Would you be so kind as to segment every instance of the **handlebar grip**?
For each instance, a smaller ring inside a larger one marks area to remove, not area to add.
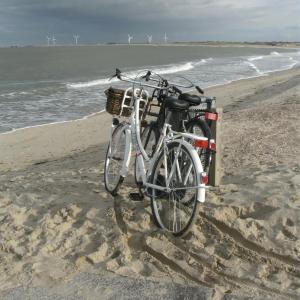
[[[117,67],[116,69],[116,73],[110,78],[108,79],[111,80],[116,77],[121,80],[121,72]]]
[[[176,93],[181,94],[182,94],[182,91],[178,88],[175,86],[173,86],[173,89]]]
[[[147,71],[146,75],[142,76],[143,79],[145,79],[145,81],[149,81],[150,80],[151,72],[152,71]]]
[[[204,91],[198,86],[195,87],[197,91],[201,94],[204,94]]]
[[[116,69],[116,77],[119,79],[121,79],[121,72],[117,67]]]

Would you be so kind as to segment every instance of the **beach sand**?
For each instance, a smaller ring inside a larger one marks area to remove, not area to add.
[[[70,288],[64,288],[83,274],[92,274],[102,277],[109,271],[109,277],[124,276],[138,280],[149,280],[149,286],[155,289],[154,281],[159,285],[152,296],[165,298],[170,284],[193,288],[206,287],[206,299],[264,299],[300,299],[300,68],[207,89],[206,94],[217,96],[217,103],[224,108],[222,135],[222,185],[208,189],[206,202],[202,206],[192,233],[183,239],[175,238],[156,228],[152,219],[149,199],[139,203],[131,202],[127,194],[135,189],[132,177],[126,179],[118,197],[113,198],[105,192],[103,181],[103,164],[112,117],[105,113],[98,114],[83,120],[24,129],[0,136],[0,297],[12,299],[17,287],[25,289],[36,287],[48,288],[59,293],[62,298],[72,295]],[[107,282],[105,288],[98,287],[102,299],[113,299],[114,285]],[[78,299],[97,299],[94,289],[86,289],[77,294]]]

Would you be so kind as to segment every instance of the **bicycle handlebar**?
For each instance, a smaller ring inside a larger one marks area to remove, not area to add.
[[[159,80],[155,78],[151,77],[151,71],[148,71],[147,74],[141,77],[147,81],[152,81],[157,82],[163,84],[163,86],[153,85],[146,83],[141,83],[140,81],[132,80],[134,79],[127,77],[129,76],[122,76],[122,72],[117,68],[116,69],[116,74],[111,77],[110,80],[115,77],[116,77],[120,80],[125,82],[129,82],[133,84],[136,84],[152,88],[157,89],[164,90],[168,90],[171,88],[179,92],[180,91],[181,92],[176,86],[187,88],[192,86],[185,86],[177,84],[171,83],[166,80],[162,78],[162,81]]]
[[[168,86],[168,85],[176,88],[180,87],[185,88],[190,88],[194,86],[195,85],[191,83],[189,86],[176,83],[169,81],[162,77],[158,74],[154,74],[157,75],[160,79],[160,80],[150,76],[152,75],[151,71],[148,71],[146,75],[141,78],[146,78],[146,81],[151,81],[149,80],[160,83],[163,85]],[[179,88],[178,91],[180,91]]]
[[[148,71],[146,75],[141,78],[146,78],[146,81],[150,81],[149,80],[160,83],[165,84],[165,86],[166,86],[170,85],[176,93],[181,94],[182,94],[182,91],[177,87],[188,88],[195,87],[195,88],[199,93],[203,95],[204,93],[204,92],[200,87],[195,85],[194,85],[191,81],[189,86],[179,84],[168,81],[159,75],[157,74],[160,78],[161,80],[151,77],[151,71]]]
[[[164,90],[168,90],[171,88],[173,89],[175,93],[182,94],[182,91],[177,87],[188,88],[195,87],[196,89],[200,94],[204,94],[204,92],[199,86],[195,86],[191,81],[191,85],[187,86],[180,84],[175,83],[168,81],[162,77],[160,75],[156,74],[160,79],[155,78],[152,76],[151,70],[147,71],[146,75],[142,76],[141,78],[148,82],[151,81],[159,83],[159,85],[154,85],[147,83],[143,83],[143,84],[139,81],[134,80],[126,76],[124,79],[124,74],[122,77],[122,71],[121,73],[120,69],[116,68],[116,74],[111,77],[110,80],[116,76],[119,80],[148,87],[156,89]]]
[[[116,74],[112,76],[110,80],[115,77],[116,77],[120,80],[126,82],[130,82],[130,83],[144,86],[156,89],[165,90],[169,89],[169,86],[165,87],[160,87],[158,86],[145,83],[142,83],[139,81],[134,80],[128,77],[121,74],[122,73],[117,67],[116,72]],[[150,80],[149,78],[148,72],[146,75],[141,78],[144,78]]]

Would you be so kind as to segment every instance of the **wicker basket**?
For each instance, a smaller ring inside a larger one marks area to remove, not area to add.
[[[106,97],[107,95],[106,110],[107,112],[113,115],[116,115],[124,117],[130,117],[134,107],[134,101],[132,101],[132,90],[126,90],[118,89],[110,87],[110,88],[105,91]],[[140,113],[140,118],[144,112],[144,111],[147,107],[147,102],[148,100],[146,92],[142,96],[142,100],[144,100],[140,102],[140,109],[143,113]]]
[[[107,95],[106,110],[107,112],[113,115],[120,115],[122,110],[122,104],[124,96],[125,91],[123,90],[110,87],[110,88],[105,91],[106,97]],[[126,110],[122,112],[122,114],[123,116],[130,116],[130,111],[128,115],[126,115]]]

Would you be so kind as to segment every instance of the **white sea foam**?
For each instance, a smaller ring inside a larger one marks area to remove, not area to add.
[[[199,61],[192,64],[195,66],[202,65],[207,63],[213,60],[213,58],[208,58],[206,59],[202,59]]]
[[[170,65],[164,66],[160,68],[156,68],[152,69],[153,72],[161,75],[166,74],[171,74],[179,72],[187,71],[194,68],[195,64],[192,62],[188,62],[183,64]],[[86,82],[74,83],[67,84],[68,89],[69,88],[85,88],[100,85],[109,84],[113,82],[120,81],[114,77],[111,81],[109,78],[103,78],[105,79],[100,79]],[[126,72],[126,75],[133,78],[142,73],[143,72],[147,71],[147,69],[141,69],[139,70],[130,72]]]
[[[17,92],[12,92],[8,93],[0,94],[1,97],[7,97],[11,98],[9,97],[14,97],[18,95],[27,95],[34,94],[32,93],[36,90],[34,90],[30,92],[23,92],[25,91]]]
[[[191,62],[186,62],[188,63],[177,65],[172,65],[161,68],[157,68],[153,69],[153,72],[159,74],[163,75],[164,74],[171,74],[179,72],[187,71],[194,68],[194,64]]]
[[[287,58],[294,63],[294,65],[298,64],[299,62],[299,61],[290,56]]]
[[[263,71],[262,73],[257,66],[253,63],[248,61],[244,62],[248,65],[258,73],[256,74],[263,75]]]
[[[109,78],[103,78],[105,79],[101,79],[85,82],[75,83],[71,84],[67,84],[67,87],[70,88],[85,88],[94,86],[107,84],[118,81],[118,79],[114,78],[110,80]]]
[[[271,73],[281,71],[289,70],[291,69],[298,64],[300,63],[298,61],[294,61],[294,62],[288,65],[283,66],[283,67],[268,71],[264,72],[267,73]]]
[[[12,92],[8,93],[0,94],[0,96],[5,97],[11,97],[16,95],[18,93],[16,92]]]
[[[0,133],[0,135],[5,135],[10,134],[15,132],[24,130],[32,128],[42,127],[49,126],[57,124],[69,123],[81,121],[94,116],[95,115],[99,114],[103,112],[105,112],[105,110],[100,110],[102,111],[95,112],[81,118],[73,120],[69,120],[53,122],[49,123],[42,124],[30,126],[27,126],[19,128],[13,128],[12,130],[5,132]]]
[[[253,61],[260,60],[264,58],[263,56],[254,56],[256,57],[252,57],[248,58],[248,61]]]
[[[275,56],[281,56],[281,54],[275,51],[274,51],[270,53],[270,55]]]

